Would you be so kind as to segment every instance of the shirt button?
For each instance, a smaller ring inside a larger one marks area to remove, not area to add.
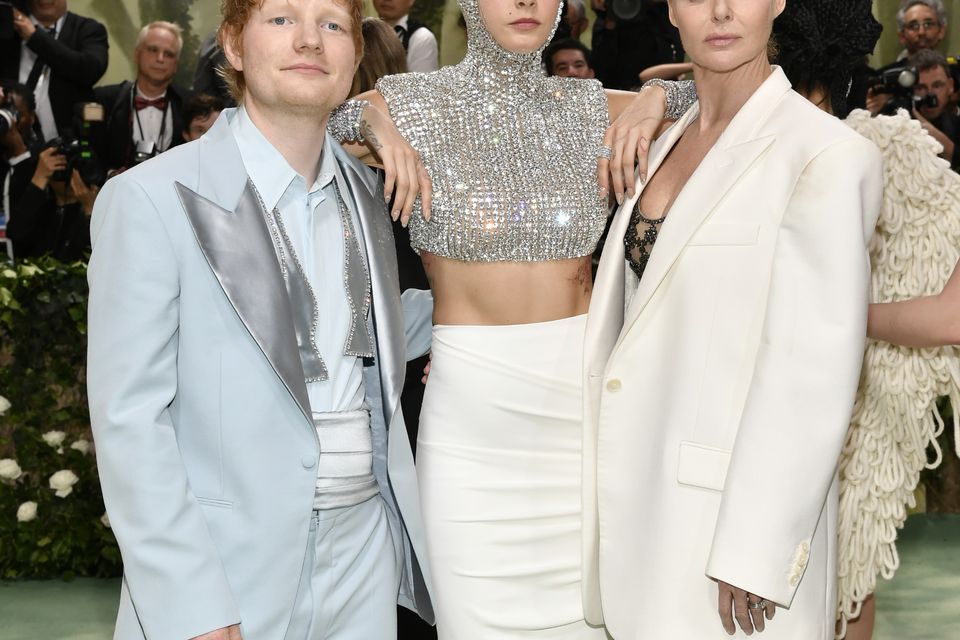
[[[315,466],[317,461],[316,456],[308,454],[301,457],[301,462],[302,466],[306,469],[311,469]]]
[[[608,391],[612,392],[616,392],[620,390],[622,386],[622,384],[620,380],[616,378],[612,378],[607,382],[606,387]]]

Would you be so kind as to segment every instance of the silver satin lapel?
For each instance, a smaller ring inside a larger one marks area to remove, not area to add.
[[[399,292],[399,280],[392,226],[382,200],[382,187],[378,188],[376,194],[371,194],[353,167],[344,162],[340,165],[344,169],[343,175],[355,205],[367,256],[371,280],[374,324],[383,387],[384,411],[388,427],[397,408],[406,368],[406,348],[402,307]]]
[[[256,195],[261,214],[264,216],[272,238],[291,307],[293,323],[301,365],[306,383],[329,380],[328,370],[316,345],[316,330],[319,319],[319,308],[314,291],[308,279],[304,268],[296,254],[277,208],[269,211],[255,186],[248,179],[248,186]]]
[[[307,421],[312,425],[308,396],[296,341],[290,304],[274,248],[256,195],[248,183],[234,212],[225,209],[178,182],[176,186],[177,193],[208,263],[237,314],[301,410]]]
[[[371,302],[371,285],[368,265],[362,254],[351,217],[345,200],[335,179],[334,185],[344,242],[344,254],[343,276],[351,315],[351,324],[344,349],[344,354],[360,357],[373,357],[373,342],[367,322],[367,317]]]

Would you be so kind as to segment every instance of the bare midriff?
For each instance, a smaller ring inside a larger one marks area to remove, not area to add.
[[[434,324],[449,325],[499,325],[522,324],[552,321],[587,313],[592,288],[591,269],[591,255],[570,259],[533,262],[469,262],[440,257],[423,251],[421,256],[434,296]]]

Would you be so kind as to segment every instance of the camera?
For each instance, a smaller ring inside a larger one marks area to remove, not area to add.
[[[867,83],[872,89],[875,94],[885,94],[892,95],[892,99],[883,108],[880,113],[884,115],[895,115],[901,108],[912,114],[913,109],[930,108],[938,106],[938,101],[936,95],[929,95],[922,97],[914,95],[914,88],[919,78],[919,74],[916,68],[907,64],[885,70],[867,79]]]
[[[644,0],[607,0],[606,5],[607,9],[613,18],[619,22],[624,23],[632,23],[639,22],[643,19]]]
[[[76,137],[71,130],[65,129],[62,137],[56,138],[47,143],[46,148],[57,148],[57,153],[66,156],[66,168],[55,172],[51,179],[57,181],[69,182],[71,174],[75,168],[81,179],[89,186],[102,187],[106,179],[106,169],[96,153],[92,141],[97,129],[103,122],[103,106],[96,103],[81,103],[75,106],[74,124],[81,133]]]
[[[16,126],[19,120],[20,115],[15,105],[14,100],[12,95],[5,94],[3,102],[0,102],[0,135],[5,135],[8,131]]]
[[[145,140],[137,141],[135,148],[131,164],[131,166],[135,166],[159,154],[158,153],[155,141]]]
[[[26,0],[8,0],[4,1],[0,1],[0,40],[14,38],[16,34],[14,27],[14,14],[13,10],[16,9],[24,13],[29,13]]]

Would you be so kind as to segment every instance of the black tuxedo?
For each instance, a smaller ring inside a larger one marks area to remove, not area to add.
[[[134,83],[129,80],[118,84],[99,87],[94,90],[95,101],[103,105],[106,119],[102,134],[102,139],[97,142],[97,150],[108,169],[114,169],[131,166],[134,152],[133,135],[133,124],[131,97],[134,90]],[[188,95],[186,91],[170,84],[166,93],[171,112],[173,129],[170,147],[184,143],[183,132],[186,123],[183,122],[183,108]]]
[[[73,107],[78,102],[89,101],[92,97],[92,88],[105,73],[108,63],[108,45],[107,32],[103,25],[95,20],[68,12],[65,17],[61,32],[57,38],[53,38],[43,28],[38,28],[26,43],[50,68],[49,97],[54,119],[59,132],[72,128]],[[16,34],[13,38],[0,40],[0,79],[16,83],[19,79],[21,48],[22,41]]]

